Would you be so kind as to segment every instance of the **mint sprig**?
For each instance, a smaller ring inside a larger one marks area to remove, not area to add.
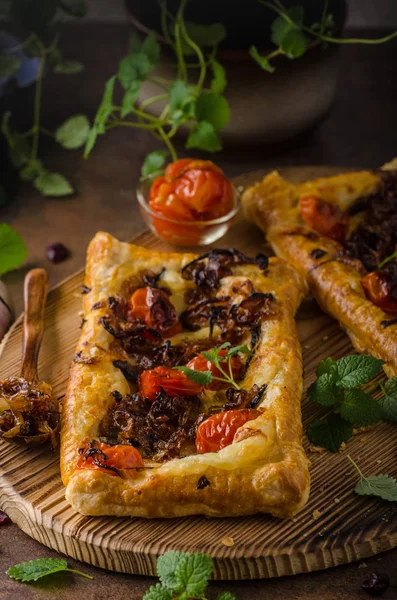
[[[332,409],[332,413],[325,419],[317,420],[310,424],[307,432],[310,441],[317,446],[323,447],[333,452],[338,452],[343,442],[347,442],[353,432],[353,426],[366,426],[377,423],[381,420],[397,420],[397,377],[390,380],[384,386],[385,397],[379,402],[360,387],[378,375],[385,361],[370,356],[360,355],[350,355],[335,361],[330,357],[320,363],[316,370],[317,379],[308,389],[308,395],[311,400],[325,407]]]
[[[353,491],[359,495],[366,495],[375,496],[391,502],[397,502],[397,479],[394,478],[388,475],[383,475],[383,474],[366,477],[352,458],[348,454],[348,459],[360,475],[360,479]]]
[[[6,572],[9,577],[15,580],[23,582],[32,582],[52,574],[62,572],[70,572],[79,575],[88,579],[93,579],[93,577],[78,570],[72,569],[67,566],[67,561],[63,559],[49,558],[43,558],[21,563],[11,567]]]
[[[214,568],[212,558],[206,554],[190,554],[182,552],[168,552],[159,557],[157,564],[157,570],[160,581],[157,585],[151,586],[144,596],[142,600],[188,600],[194,598],[207,599],[206,592],[207,587]],[[222,592],[217,596],[217,600],[236,600],[235,596],[229,592]]]
[[[184,366],[173,367],[177,370],[185,373],[190,380],[202,386],[209,385],[214,381],[220,381],[228,384],[239,390],[241,389],[234,378],[231,359],[239,353],[248,355],[252,355],[251,351],[245,344],[231,348],[230,342],[226,342],[218,347],[201,353],[208,361],[216,367],[222,376],[215,376],[209,371],[197,371]],[[220,352],[228,348],[228,352],[223,356]]]
[[[8,272],[21,266],[27,256],[27,247],[22,237],[9,225],[5,223],[0,223],[0,276]]]

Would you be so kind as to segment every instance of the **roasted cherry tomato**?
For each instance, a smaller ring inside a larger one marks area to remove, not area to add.
[[[104,443],[97,443],[92,446],[84,449],[78,461],[76,467],[80,469],[97,469],[112,475],[118,475],[117,470],[133,469],[144,466],[142,457],[138,450],[132,446],[119,444],[114,446],[110,446]]]
[[[191,369],[202,372],[206,371],[210,371],[213,377],[221,377],[223,376],[217,367],[203,356],[203,354],[200,354],[192,359],[186,366]],[[241,377],[244,367],[241,359],[237,356],[232,356],[231,362],[233,377],[235,381]],[[213,381],[210,385],[206,386],[208,389],[215,390],[222,389],[229,386],[228,382]],[[221,363],[221,367],[228,373],[228,362]],[[220,357],[225,357],[228,351],[226,349],[219,352]]]
[[[235,207],[235,194],[232,186],[221,170],[213,162],[186,158],[167,165],[164,176],[156,177],[151,187],[149,197],[149,206],[156,213],[171,220],[187,222],[183,228],[180,223],[173,223],[153,216],[152,221],[153,225],[161,237],[170,241],[192,245],[198,243],[203,234],[203,230],[200,224],[188,224],[192,222],[200,221],[204,222],[219,218],[229,213]]]
[[[196,437],[196,447],[198,453],[216,452],[229,445],[233,442],[234,437],[237,430],[248,421],[256,419],[262,413],[254,409],[242,409],[240,410],[231,410],[215,414],[204,421],[198,426]]]
[[[174,307],[163,290],[149,287],[144,287],[135,291],[131,297],[129,303],[129,310],[128,314],[129,318],[142,320],[145,324],[159,332],[165,337],[171,337],[183,331]]]
[[[166,394],[171,397],[180,396],[195,396],[202,390],[202,386],[199,385],[190,380],[184,373],[171,368],[163,367],[158,367],[151,370],[143,371],[139,378],[139,389],[141,394],[146,398],[153,402],[156,398],[157,393],[163,389]]]
[[[371,302],[386,312],[397,314],[397,284],[393,284],[390,276],[384,271],[381,270],[368,273],[362,280],[361,282],[367,297]]]
[[[341,243],[346,237],[348,231],[349,221],[348,215],[337,206],[313,196],[301,197],[299,201],[299,206],[302,217],[308,225],[322,235]]]

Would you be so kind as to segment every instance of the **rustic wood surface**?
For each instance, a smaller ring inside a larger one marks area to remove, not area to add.
[[[57,454],[51,455],[45,448],[33,449],[0,440],[0,506],[22,530],[49,547],[78,559],[110,570],[150,575],[155,574],[156,557],[168,550],[210,553],[215,560],[215,579],[250,579],[276,577],[327,568],[370,556],[397,546],[397,507],[375,499],[357,497],[352,491],[358,478],[347,460],[347,453],[351,454],[365,473],[387,473],[397,475],[395,459],[396,439],[394,425],[383,423],[364,433],[356,435],[345,451],[337,454],[312,453],[305,438],[305,446],[311,461],[312,490],[308,505],[293,520],[283,521],[264,515],[232,519],[208,519],[201,517],[167,520],[152,520],[84,517],[74,512],[64,499],[64,491],[60,478]],[[39,375],[53,385],[54,396],[62,400],[65,390],[69,366],[79,334],[81,300],[82,270],[50,292],[45,314],[45,336],[39,360]],[[298,330],[303,349],[306,386],[313,381],[315,369],[319,361],[328,356],[337,358],[352,351],[351,344],[336,323],[323,314],[310,299],[299,309]],[[252,254],[264,249],[263,235],[241,218],[222,241],[222,247],[236,246],[242,251]],[[21,316],[2,345],[2,375],[9,376],[18,373],[22,331]],[[301,180],[338,171],[334,168],[292,168],[283,170],[283,175],[292,180]],[[143,233],[134,242],[150,249],[171,250],[170,246],[154,237],[151,233]],[[304,400],[303,407],[304,427],[324,411]],[[258,179],[258,174],[239,179],[239,184],[246,185]],[[224,538],[232,538],[233,546],[223,542]]]
[[[135,204],[134,188],[139,176],[139,167],[145,154],[159,146],[148,135],[123,128],[103,137],[88,161],[83,161],[79,152],[66,152],[49,140],[42,139],[40,153],[48,168],[66,174],[77,188],[77,197],[63,200],[44,199],[29,184],[19,183],[15,198],[0,211],[1,220],[12,224],[26,239],[29,249],[29,263],[26,268],[8,274],[4,279],[13,295],[16,312],[21,312],[23,304],[23,278],[27,269],[37,265],[47,267],[52,286],[82,267],[85,247],[96,230],[105,228],[121,239],[129,239],[144,229]],[[391,43],[379,46],[344,46],[341,50],[341,69],[336,101],[328,117],[311,132],[282,146],[227,149],[216,156],[216,160],[231,177],[254,169],[292,164],[325,164],[370,167],[383,163],[396,153],[397,87],[395,83],[395,67],[397,59],[397,39]],[[82,61],[87,69],[78,75],[68,76],[51,75],[45,78],[42,117],[43,126],[52,129],[72,114],[83,113],[94,115],[103,90],[104,81],[115,72],[119,59],[125,52],[130,31],[128,25],[103,23],[68,24],[61,42],[65,56]],[[4,572],[14,563],[41,557],[60,556],[27,536],[15,524],[0,528],[0,599],[40,600],[44,598],[71,600],[84,596],[87,600],[140,600],[154,578],[113,573],[70,560],[71,567],[81,568],[95,577],[93,582],[68,575],[60,575],[30,586],[11,581]],[[365,596],[359,585],[373,570],[389,573],[391,586],[384,600],[397,598],[397,548],[365,561],[302,575],[265,580],[212,584],[209,598],[226,589],[235,592],[239,600],[363,600]],[[18,91],[16,96],[0,98],[0,108],[12,110],[15,127],[31,128],[33,87]],[[54,266],[45,258],[45,244],[62,240],[71,250],[70,259]],[[369,37],[378,35],[377,31],[369,29],[345,33]],[[5,154],[0,147],[0,162]]]

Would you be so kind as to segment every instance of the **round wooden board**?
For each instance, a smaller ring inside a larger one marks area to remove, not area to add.
[[[35,449],[0,440],[0,506],[23,531],[40,542],[62,553],[103,568],[129,573],[152,575],[156,573],[156,560],[159,555],[170,550],[208,553],[214,558],[216,579],[243,579],[276,577],[327,568],[370,556],[397,546],[397,505],[357,495],[352,491],[358,479],[347,458],[347,451],[338,454],[309,452],[307,440],[305,444],[311,463],[312,488],[309,503],[293,520],[283,521],[264,515],[240,518],[211,519],[200,517],[166,520],[151,520],[120,518],[88,518],[75,513],[65,500],[59,472],[58,454],[51,455],[46,448]],[[79,335],[83,271],[79,271],[49,293],[45,317],[45,334],[39,362],[39,375],[53,385],[54,393],[61,401],[65,391],[69,367]],[[314,302],[307,300],[300,309],[297,320],[299,334],[303,349],[306,387],[313,381],[315,369],[319,361],[328,356],[337,358],[353,351],[350,342],[335,322],[322,313]],[[397,440],[395,427],[389,424],[380,424],[369,431],[355,436],[348,445],[348,451],[367,474],[384,473],[397,476],[396,448]],[[234,247],[251,254],[263,249],[264,243],[261,231],[241,219],[217,246]],[[2,344],[1,377],[19,374],[22,330],[20,317]],[[284,168],[281,173],[294,181],[337,173],[339,168]],[[144,233],[133,241],[139,245],[159,250],[170,250],[169,246],[153,237],[150,233]],[[322,414],[322,409],[303,400],[303,426]],[[259,179],[262,173],[240,177],[236,184],[248,185]]]

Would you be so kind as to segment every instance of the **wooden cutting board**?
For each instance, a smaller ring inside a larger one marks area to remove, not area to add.
[[[45,545],[75,558],[110,570],[151,575],[156,574],[156,557],[169,550],[209,553],[214,558],[216,579],[243,579],[276,577],[327,568],[370,556],[397,546],[397,505],[366,497],[359,497],[352,492],[358,478],[347,458],[348,453],[355,459],[366,474],[387,473],[397,477],[397,431],[395,426],[384,423],[353,437],[343,452],[336,454],[311,452],[306,438],[305,446],[312,464],[311,472],[312,482],[310,499],[306,507],[292,520],[283,521],[264,515],[240,518],[211,519],[200,517],[166,520],[151,520],[120,518],[88,518],[75,513],[65,500],[59,470],[57,453],[52,454],[45,448],[34,449],[0,439],[0,506],[23,531]],[[50,292],[45,313],[45,334],[39,362],[39,376],[52,384],[56,397],[61,401],[65,392],[69,368],[80,331],[81,290],[83,270],[63,282]],[[337,358],[353,351],[348,339],[335,322],[323,314],[312,300],[305,300],[296,319],[302,345],[305,371],[305,387],[313,381],[315,369],[319,361],[329,356]],[[230,232],[217,243],[218,247],[235,247],[251,255],[264,249],[263,233],[240,218]],[[19,374],[23,319],[19,318],[1,345],[1,377]],[[283,175],[295,181],[341,172],[339,168],[290,168],[282,170]],[[150,249],[170,251],[170,246],[158,240],[151,233],[145,233],[134,239],[135,243]],[[322,408],[309,404],[304,398],[302,407],[305,430],[310,421],[322,414]],[[262,172],[240,177],[236,184],[246,186],[259,179]]]

